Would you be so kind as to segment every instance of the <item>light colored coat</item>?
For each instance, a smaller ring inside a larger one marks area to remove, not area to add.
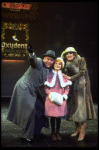
[[[93,103],[90,87],[90,82],[87,68],[85,58],[77,55],[78,56],[75,56],[74,60],[69,61],[67,60],[65,68],[65,74],[71,77],[71,81],[73,81],[72,89],[71,93],[71,97],[68,100],[68,120],[72,120],[76,122],[81,122],[85,121],[89,119],[96,119],[96,114]]]

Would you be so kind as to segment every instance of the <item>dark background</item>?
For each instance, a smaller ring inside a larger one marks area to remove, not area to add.
[[[19,44],[24,44],[27,42],[25,41],[26,35],[26,31],[24,30],[12,30],[6,29],[5,32],[5,42],[8,43],[14,43],[15,44],[17,42],[18,44],[21,43]],[[12,35],[13,37],[16,33],[16,38],[20,41],[14,41],[12,38]],[[8,37],[8,35],[9,35],[9,36]],[[23,36],[20,36],[21,35]]]
[[[51,49],[55,51],[56,52],[56,56],[59,57],[64,49],[69,46],[73,46],[77,51],[79,55],[85,57],[88,69],[91,82],[91,89],[94,103],[98,101],[98,3],[96,2],[37,2],[38,6],[37,10],[35,10],[31,7],[32,8],[28,11],[24,10],[17,11],[17,12],[2,8],[1,13],[1,22],[23,23],[28,23],[29,25],[29,43],[31,43],[38,57],[42,57],[45,52],[49,49]],[[15,84],[18,79],[22,76],[29,66],[29,64],[27,61],[19,62],[21,61],[11,62],[6,62],[2,61],[1,66],[1,96],[11,96]],[[31,3],[29,2],[22,2],[25,3]],[[21,33],[20,36],[22,36]]]

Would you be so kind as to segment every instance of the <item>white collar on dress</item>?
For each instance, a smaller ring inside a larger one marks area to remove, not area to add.
[[[72,84],[72,83],[73,82],[69,81],[65,83],[64,82],[62,76],[62,74],[61,69],[58,73],[54,71],[54,69],[52,69],[52,73],[54,74],[52,80],[50,84],[48,81],[45,81],[44,85],[47,85],[49,87],[53,87],[55,85],[57,73],[60,81],[60,83],[61,87],[65,87]]]

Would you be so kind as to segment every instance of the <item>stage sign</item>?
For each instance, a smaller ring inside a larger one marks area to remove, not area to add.
[[[17,2],[19,3],[15,2],[2,2],[1,5],[1,16],[3,19],[4,21],[4,18],[9,18],[10,20],[14,18],[14,19],[18,19],[18,20],[22,19],[22,20],[26,21],[27,18],[29,22],[29,19],[36,19],[36,18],[38,14],[37,9],[38,11],[38,2],[19,2],[21,3]]]
[[[22,23],[18,24],[16,23],[12,24],[10,21],[9,23],[3,22],[1,36],[1,41],[2,39],[1,45],[2,57],[5,58],[9,58],[7,59],[14,58],[20,58],[18,59],[25,58],[26,56],[28,43],[29,37],[29,25],[27,24],[20,24]]]
[[[31,8],[32,4],[28,4],[18,3],[12,3],[6,2],[2,2],[2,5],[1,3],[2,8],[8,8],[13,11],[20,11],[20,9],[27,10],[29,10]]]

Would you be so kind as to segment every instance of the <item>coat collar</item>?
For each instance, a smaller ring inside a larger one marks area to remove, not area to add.
[[[45,81],[44,85],[47,85],[49,87],[53,87],[55,85],[56,79],[57,73],[60,81],[60,85],[61,87],[65,87],[72,84],[72,82],[70,81],[68,81],[64,83],[61,70],[58,72],[58,73],[53,70],[55,69],[52,69],[53,76],[52,79],[51,83],[47,82],[49,81]]]

